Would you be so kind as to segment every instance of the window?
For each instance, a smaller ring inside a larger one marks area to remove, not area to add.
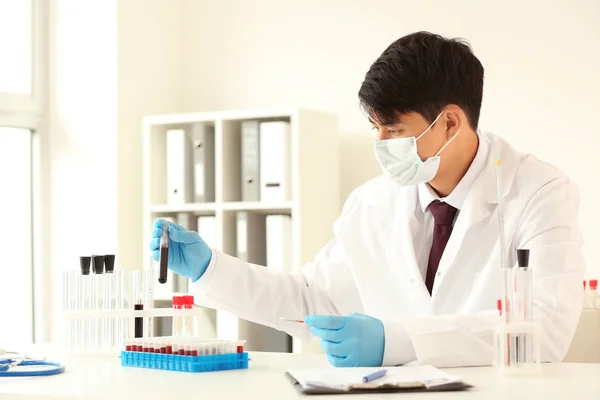
[[[40,144],[44,135],[45,127],[41,122],[46,112],[44,99],[47,85],[44,80],[46,64],[46,13],[44,0],[0,0],[0,147],[2,155],[0,159],[0,225],[0,248],[2,252],[0,259],[0,314],[8,329],[0,329],[0,347],[5,348],[31,343],[35,336],[34,300],[43,303],[44,293],[34,293],[39,255],[34,249],[39,248],[39,223],[34,216],[44,194],[40,192],[39,178],[40,170]]]
[[[3,212],[1,218],[0,240],[2,252],[0,259],[0,273],[3,278],[0,281],[0,314],[5,322],[9,322],[10,329],[1,329],[0,334],[0,342],[3,346],[16,345],[33,341],[32,270],[32,188],[31,131],[27,129],[0,127],[0,149],[11,149],[3,152],[0,162],[0,208]]]
[[[0,92],[31,95],[32,89],[32,18],[31,1],[25,0],[0,0],[0,61]]]

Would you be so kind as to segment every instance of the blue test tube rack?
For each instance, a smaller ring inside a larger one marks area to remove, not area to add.
[[[196,373],[203,372],[243,369],[248,369],[248,352],[212,355],[190,356],[156,353],[150,353],[130,351],[121,351],[121,366],[175,371]]]

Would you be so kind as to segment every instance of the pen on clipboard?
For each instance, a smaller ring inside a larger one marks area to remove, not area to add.
[[[284,321],[291,322],[300,323],[304,324],[306,322],[303,320],[293,319],[281,317],[279,317],[279,319]]]
[[[371,382],[384,376],[387,374],[387,370],[385,369],[377,371],[376,371],[363,377],[362,379],[363,383]]]

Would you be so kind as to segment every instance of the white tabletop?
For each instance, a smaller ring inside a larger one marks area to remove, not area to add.
[[[234,399],[239,400],[262,399],[282,399],[307,398],[340,400],[341,396],[309,396],[299,394],[283,374],[287,368],[328,367],[327,361],[320,355],[304,355],[273,353],[252,353],[249,370],[228,371],[192,374],[186,373],[121,367],[118,358],[73,358],[65,360],[66,372],[55,376],[28,378],[0,378],[0,399],[145,399]],[[540,378],[517,378],[501,377],[494,368],[463,368],[447,370],[452,374],[460,377],[475,387],[465,392],[425,393],[403,393],[401,399],[454,399],[459,398],[527,400],[579,399],[591,400],[600,399],[600,364],[544,364],[544,376]],[[388,399],[391,394],[368,394],[371,399]]]

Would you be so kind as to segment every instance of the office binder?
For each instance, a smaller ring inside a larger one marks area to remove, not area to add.
[[[244,121],[241,125],[241,159],[242,195],[242,201],[260,201],[260,140],[259,121]]]
[[[216,248],[216,234],[217,236],[216,227],[216,220],[214,216],[201,216],[197,218],[197,231],[205,242],[210,248]]]
[[[264,266],[267,264],[266,245],[266,220],[265,215],[249,212],[239,212],[237,215],[237,257],[242,260],[247,262]],[[291,348],[291,337],[284,332],[268,327],[243,320],[239,320],[239,337],[247,340],[245,347],[249,350],[256,351],[289,352]]]
[[[248,212],[237,212],[237,227],[236,231],[237,241],[237,258],[247,262],[262,265],[266,265],[266,220],[264,215]]]
[[[214,127],[204,123],[195,123],[192,128],[193,146],[194,180],[194,201],[198,203],[205,202],[215,202],[215,158]]]
[[[266,220],[266,266],[271,269],[288,272],[292,270],[292,237],[291,233],[292,225],[291,217],[288,215],[267,215]]]
[[[285,121],[260,122],[260,188],[260,195],[261,201],[274,202],[289,201],[291,198],[291,156],[290,145],[291,139],[290,124]]]
[[[291,216],[287,215],[268,215],[266,218],[266,265],[268,269],[291,273],[293,256],[292,251],[292,223]],[[281,352],[291,352],[293,347],[293,338],[284,332],[271,329],[265,332],[265,340],[272,346],[276,348]]]
[[[193,191],[192,147],[189,135],[182,129],[167,130],[166,136],[167,146],[166,144],[167,156],[167,199],[169,204],[179,204],[193,202]]]

